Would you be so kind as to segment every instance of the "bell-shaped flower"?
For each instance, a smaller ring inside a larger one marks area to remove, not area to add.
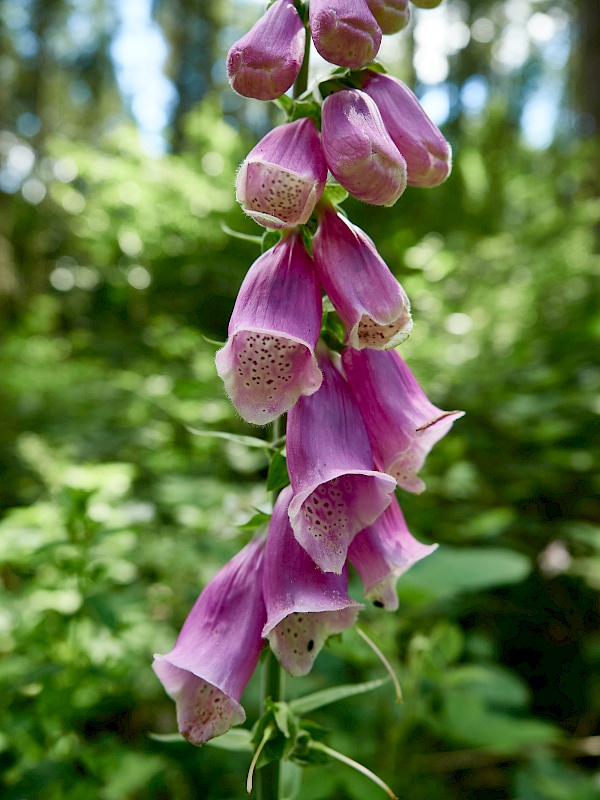
[[[363,83],[363,89],[376,103],[386,128],[394,143],[406,161],[408,174],[408,184],[417,187],[431,187],[441,184],[450,175],[452,163],[452,155],[450,146],[438,128],[429,118],[414,94],[403,82],[392,76],[368,71]]]
[[[390,503],[396,482],[388,475],[374,470],[372,451],[359,410],[342,376],[331,361],[327,349],[321,346],[319,353],[319,365],[323,373],[323,382],[319,391],[309,397],[302,397],[289,412],[287,422],[287,464],[294,496],[290,503],[288,511],[295,538],[323,571],[341,574],[346,558],[348,546],[358,532],[372,523]]]
[[[265,554],[265,568],[263,574],[263,593],[267,611],[267,621],[262,633],[269,641],[272,649],[282,666],[293,676],[300,676],[308,673],[328,637],[343,631],[354,624],[361,605],[352,600],[347,593],[348,576],[346,566],[340,575],[322,571],[295,539],[288,517],[288,507],[293,495],[292,488],[286,487],[278,497],[270,523]]]
[[[240,703],[241,696],[257,664],[262,647],[262,631],[266,618],[264,603],[262,596],[262,572],[264,552],[264,538],[257,537],[246,546],[213,577],[199,596],[184,624],[173,649],[167,655],[155,655],[153,668],[166,691],[176,702],[178,728],[183,737],[195,745],[200,745],[245,720],[245,713]]]
[[[375,605],[391,611],[396,610],[399,604],[396,588],[397,579],[417,562],[434,551],[438,545],[424,545],[413,537],[408,529],[397,499],[394,497],[390,505],[372,525],[357,534],[350,545],[347,556],[362,580],[365,598],[372,601]]]
[[[313,259],[322,285],[347,329],[346,341],[354,348],[359,349],[366,347],[381,349],[395,347],[407,338],[413,326],[408,297],[399,283],[379,255],[373,242],[362,230],[351,223],[331,205],[323,203],[319,209],[319,225],[313,239]]]
[[[309,117],[275,127],[252,149],[242,164],[236,178],[236,196],[246,214],[265,227],[280,229],[293,227],[306,223],[322,194],[327,177],[327,168],[321,143],[321,135]]]
[[[339,183],[358,199],[374,205],[387,206],[393,205],[406,188],[406,162],[387,132],[376,104],[366,93],[354,89],[344,89],[328,96],[322,105],[322,136],[323,148],[328,167]]]
[[[464,415],[462,411],[442,411],[430,402],[408,367],[396,351],[355,350],[347,347],[342,356],[344,370],[360,409],[372,445],[375,462],[378,467],[396,478],[398,485],[407,491],[418,494],[425,490],[425,484],[417,475],[431,449],[450,429],[454,421]]]
[[[229,325],[229,341],[216,355],[216,368],[225,385],[226,391],[239,413],[246,421],[260,425],[268,423],[289,409],[301,395],[309,395],[317,391],[321,383],[321,375],[314,352],[320,331],[322,312],[321,289],[312,261],[303,244],[299,232],[289,232],[280,242],[260,256],[247,273],[238,294]]]
[[[378,52],[381,44],[382,32],[369,8],[367,0],[311,0],[309,8],[310,29],[315,47],[319,53],[326,61],[344,67],[360,69],[374,59]]]
[[[377,22],[381,29],[382,33],[387,35],[396,33],[406,27],[410,18],[410,10],[408,4],[408,0],[367,0],[368,5]]]
[[[232,88],[240,95],[265,101],[277,99],[290,88],[298,76],[303,61],[306,35],[306,30],[292,0],[276,0],[256,23],[251,30],[231,47],[227,57],[227,71]]]

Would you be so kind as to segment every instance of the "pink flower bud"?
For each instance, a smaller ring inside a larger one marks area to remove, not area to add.
[[[311,0],[309,8],[309,18],[313,41],[318,52],[325,60],[340,66],[357,69],[362,67],[374,59],[378,52],[381,42],[382,32],[369,8],[366,0]]]
[[[356,535],[349,547],[348,556],[350,561],[362,580],[365,598],[377,605],[391,611],[398,609],[398,600],[396,585],[398,578],[417,562],[437,549],[437,545],[425,545],[416,540],[409,531],[397,500],[394,496],[390,505],[373,524]]]
[[[228,394],[240,414],[245,420],[257,424],[266,424],[289,409],[301,395],[309,395],[318,390],[322,379],[314,353],[320,331],[322,311],[321,288],[310,258],[297,232],[292,232],[256,260],[248,272],[241,286],[230,321],[228,342],[216,355],[217,372],[223,380]]]
[[[265,606],[262,596],[262,571],[265,539],[255,538],[231,560],[212,578],[198,598],[184,624],[173,649],[166,655],[155,655],[153,668],[168,694],[176,701],[178,728],[183,737],[195,745],[200,745],[245,720],[245,713],[239,701],[258,661],[263,642],[261,632],[266,620]]]
[[[377,251],[373,242],[362,230],[351,223],[331,206],[327,204],[320,215],[319,226],[313,240],[313,258],[322,285],[347,329],[347,344],[356,349],[367,347],[382,349],[394,347],[406,339],[413,327],[408,297]]]
[[[241,166],[236,179],[236,196],[246,214],[265,227],[280,229],[294,227],[307,222],[323,191],[327,176],[327,167],[322,148],[320,135],[311,119],[305,118],[274,128],[253,148]]]
[[[424,491],[425,485],[417,475],[431,449],[450,429],[454,421],[465,414],[461,411],[444,412],[430,402],[406,364],[396,351],[355,350],[348,347],[343,354],[343,366],[354,395],[358,403],[370,440],[376,465],[395,477],[399,486],[407,491],[418,494]]]
[[[354,624],[361,605],[353,601],[347,593],[348,578],[346,566],[340,575],[321,571],[295,538],[288,517],[288,507],[293,495],[291,488],[287,487],[279,495],[271,519],[265,553],[265,568],[263,574],[263,593],[267,610],[267,621],[262,633],[268,638],[273,651],[284,668],[293,676],[300,676],[308,673],[328,637],[340,633]]]
[[[372,454],[367,434],[357,406],[344,380],[325,350],[319,354],[319,365],[323,373],[323,382],[320,389],[310,397],[302,397],[288,413],[286,449],[289,474],[294,495],[289,507],[289,516],[296,539],[322,571],[341,574],[346,558],[348,546],[358,531],[371,524],[390,503],[396,482],[388,475],[374,470]]]
[[[367,0],[368,6],[375,18],[381,29],[383,34],[393,34],[405,28],[409,22],[410,16],[410,12],[408,4],[408,0]]]
[[[406,188],[406,163],[386,130],[376,104],[367,94],[358,90],[349,89],[340,91],[328,96],[322,105],[322,136],[323,148],[328,167],[339,183],[360,200],[374,205],[389,206],[393,205]]]
[[[265,101],[277,99],[290,88],[298,76],[303,60],[306,35],[306,30],[291,0],[276,0],[248,33],[232,46],[227,56],[227,71],[232,88],[241,95]]]
[[[376,102],[385,126],[396,146],[406,160],[408,173],[408,184],[418,187],[431,187],[441,184],[450,175],[452,155],[450,146],[436,125],[430,120],[412,91],[403,83],[394,77],[369,71],[364,83],[363,90]]]

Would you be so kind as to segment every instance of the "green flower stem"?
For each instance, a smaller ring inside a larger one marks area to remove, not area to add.
[[[300,97],[307,89],[308,83],[309,59],[310,55],[311,35],[310,30],[307,26],[306,33],[306,41],[303,62],[299,73],[293,87],[293,97],[296,98]]]

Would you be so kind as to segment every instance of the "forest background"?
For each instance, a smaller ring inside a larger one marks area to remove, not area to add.
[[[143,800],[242,797],[247,757],[149,737],[175,731],[174,708],[150,668],[152,652],[166,652],[203,584],[251,535],[243,526],[257,507],[267,509],[265,452],[237,437],[267,435],[237,418],[214,371],[215,340],[223,341],[238,286],[259,248],[226,235],[220,224],[254,235],[260,231],[236,206],[233,189],[234,171],[249,149],[280,117],[273,105],[239,99],[227,86],[223,57],[263,9],[255,3],[208,0],[0,0],[0,792],[5,800]],[[600,12],[597,0],[445,0],[439,10],[414,13],[410,29],[389,40],[381,60],[415,89],[455,149],[453,175],[434,190],[408,190],[393,209],[376,209],[348,200],[352,218],[369,233],[412,299],[415,329],[402,351],[435,404],[468,412],[428,458],[425,495],[402,497],[412,534],[441,548],[399,581],[400,612],[366,609],[361,622],[397,667],[406,699],[396,707],[387,689],[320,710],[313,721],[332,730],[331,745],[367,765],[410,800],[594,800],[600,791],[600,512],[597,437],[599,425]],[[322,652],[310,677],[287,681],[289,695],[380,676],[383,669],[362,641],[349,632]],[[377,790],[346,767],[328,766],[305,770],[301,800],[370,800]],[[244,699],[250,723],[257,717],[258,678],[254,678]]]

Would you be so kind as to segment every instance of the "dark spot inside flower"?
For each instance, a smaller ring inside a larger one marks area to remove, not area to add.
[[[378,600],[373,601],[373,603],[374,606],[380,608],[384,608],[384,603]]]
[[[311,638],[308,643],[307,645],[307,649],[309,652],[313,650],[314,646],[314,642]]]

